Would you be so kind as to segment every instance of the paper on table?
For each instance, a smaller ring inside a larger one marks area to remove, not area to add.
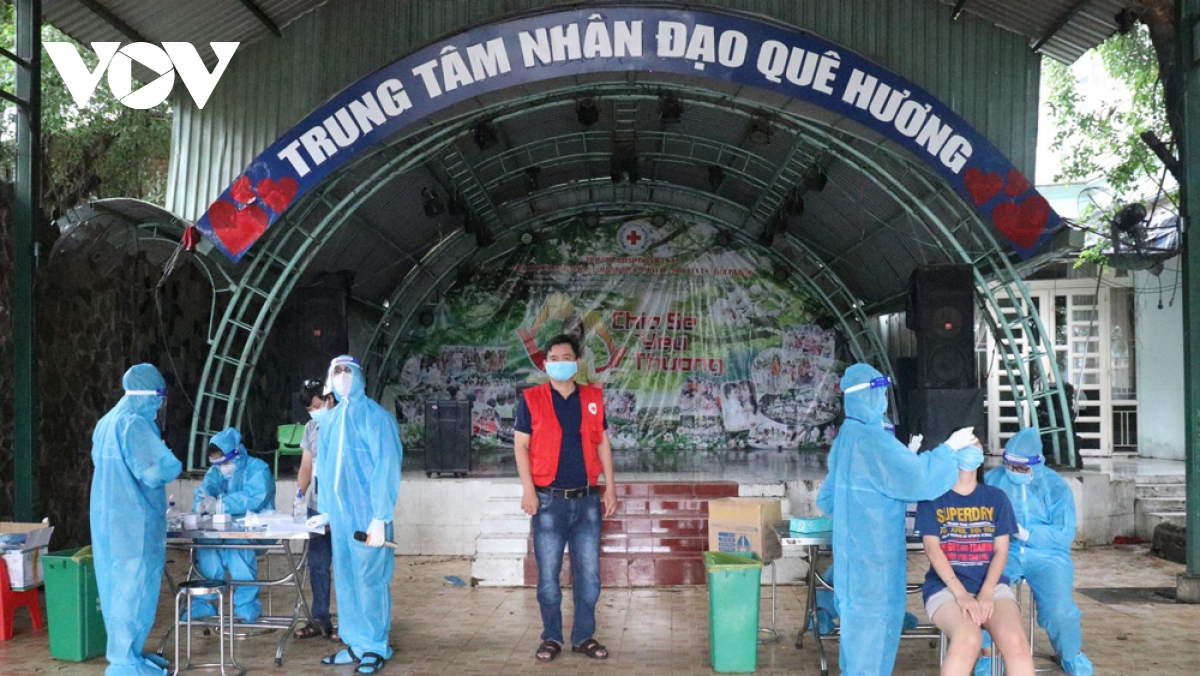
[[[324,528],[310,528],[303,522],[298,522],[289,521],[285,522],[274,522],[266,524],[266,533],[271,534],[290,534],[301,533],[324,534]]]

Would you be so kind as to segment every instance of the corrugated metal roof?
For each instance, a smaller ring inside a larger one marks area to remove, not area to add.
[[[234,41],[246,44],[270,35],[270,31],[241,0],[91,0],[145,39],[152,42],[181,41],[194,43],[207,62],[212,57],[209,41]],[[99,12],[93,10],[78,0],[42,0],[44,21],[53,25],[79,42],[116,41],[127,43],[133,41]],[[282,28],[307,12],[324,4],[328,0],[250,0],[278,27]]]
[[[1031,47],[1050,35],[1038,52],[1067,64],[1071,64],[1087,51],[1101,43],[1117,30],[1115,16],[1131,3],[1126,0],[1018,0],[998,2],[994,0],[966,0],[964,8],[965,12],[977,16],[998,26],[1029,38]],[[951,7],[958,5],[958,0],[938,0]]]

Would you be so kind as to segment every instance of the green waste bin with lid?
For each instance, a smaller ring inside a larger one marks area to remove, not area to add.
[[[709,594],[710,655],[713,669],[719,673],[753,673],[757,667],[758,630],[760,603],[760,584],[763,562],[751,553],[746,556],[722,552],[704,552],[704,561],[707,574]]]
[[[100,607],[94,564],[90,547],[55,552],[41,557],[44,575],[49,632],[50,654],[52,658],[72,662],[80,662],[105,654],[107,635]]]

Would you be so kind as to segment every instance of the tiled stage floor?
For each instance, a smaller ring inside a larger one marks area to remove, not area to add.
[[[634,674],[709,674],[706,588],[615,588],[603,592],[599,614],[600,637],[614,656],[604,664],[568,652],[550,665],[535,664],[532,656],[538,642],[540,623],[534,589],[452,587],[443,582],[443,575],[469,576],[470,561],[466,559],[402,557],[398,562],[394,588],[393,644],[399,650],[382,674]],[[1075,597],[1083,612],[1085,647],[1101,675],[1189,676],[1200,673],[1200,642],[1196,641],[1200,607],[1165,604],[1103,605],[1078,592]],[[1077,552],[1078,587],[1172,587],[1181,566],[1145,556],[1145,547],[1121,547]],[[0,675],[51,674],[65,676],[101,676],[106,665],[102,658],[78,665],[49,660],[46,634],[33,634],[22,611],[14,641],[0,643]],[[786,637],[780,643],[759,649],[759,673],[818,675],[816,654],[810,638],[800,652],[792,646],[802,607],[803,586],[779,587],[779,627]],[[274,635],[239,642],[240,661],[254,674],[338,675],[354,673],[350,668],[329,669],[318,664],[318,659],[336,648],[320,639],[292,644],[281,669],[273,667]],[[937,649],[927,640],[904,642],[897,665],[896,674],[937,674]],[[156,636],[167,615],[167,599],[164,593]],[[923,618],[914,596],[910,608]],[[836,664],[836,642],[831,653]],[[1043,633],[1038,644],[1045,650]]]

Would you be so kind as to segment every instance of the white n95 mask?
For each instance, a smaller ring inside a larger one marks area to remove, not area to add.
[[[353,380],[353,374],[349,373],[340,373],[333,376],[332,382],[332,386],[335,392],[341,397],[346,397],[350,393]]]

